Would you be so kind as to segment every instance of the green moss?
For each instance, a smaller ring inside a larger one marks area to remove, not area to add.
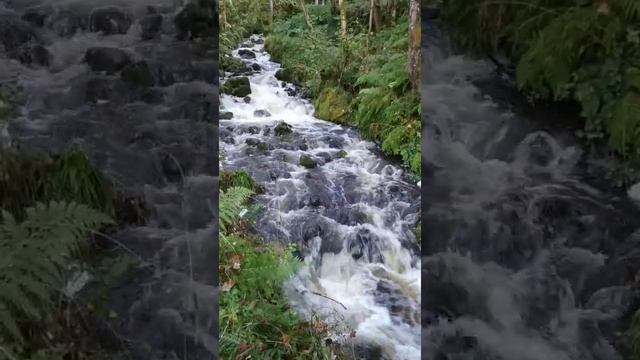
[[[333,87],[323,89],[314,102],[315,110],[314,116],[319,118],[325,120],[341,124],[351,124],[351,119],[350,104],[351,100],[349,94],[345,91],[339,88]]]
[[[283,121],[279,121],[274,129],[274,133],[278,136],[283,136],[288,135],[292,133],[292,129],[290,125]]]
[[[234,96],[240,97],[244,97],[251,94],[251,89],[249,79],[246,77],[238,77],[234,78],[228,79],[226,83],[220,88],[221,93],[228,94]]]
[[[347,152],[344,150],[340,150],[336,155],[337,158],[345,158],[347,156]]]
[[[307,155],[301,155],[299,160],[299,164],[304,167],[308,169],[311,169],[317,167],[317,163],[311,156]]]
[[[220,112],[219,117],[220,120],[228,120],[232,119],[234,115],[232,112],[224,111],[225,112]]]
[[[220,72],[228,72],[238,74],[248,73],[249,71],[248,67],[240,60],[227,54],[221,56],[219,64],[220,64]]]

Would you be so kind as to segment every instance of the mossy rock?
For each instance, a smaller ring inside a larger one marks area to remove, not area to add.
[[[228,72],[234,74],[245,74],[251,71],[249,67],[245,63],[238,59],[234,57],[227,55],[222,55],[220,62],[220,70],[223,72]]]
[[[274,127],[274,132],[276,136],[284,136],[288,135],[292,133],[292,126],[283,121],[281,121]]]
[[[225,111],[224,112],[220,112],[219,116],[219,120],[229,120],[233,118],[234,116],[235,115],[231,112]]]
[[[128,65],[123,69],[121,73],[121,78],[126,82],[138,86],[146,87],[154,85],[154,78],[151,70],[149,66],[146,62],[142,61],[132,64]]]
[[[278,80],[290,83],[296,83],[294,71],[290,68],[280,68],[275,74],[275,76]]]
[[[222,93],[227,94],[238,97],[244,97],[251,94],[251,89],[249,79],[246,77],[239,77],[235,78],[230,78],[220,89]]]
[[[321,92],[314,102],[315,110],[314,116],[320,119],[333,122],[340,124],[346,124],[350,125],[351,119],[350,104],[351,100],[349,94],[345,91],[339,88],[330,87],[323,90]]]
[[[347,152],[345,150],[341,150],[336,154],[336,158],[345,158],[347,156]]]
[[[311,156],[304,154],[300,156],[299,163],[302,166],[308,169],[316,168],[317,167],[317,163]]]

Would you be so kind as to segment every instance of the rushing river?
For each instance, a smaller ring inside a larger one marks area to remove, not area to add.
[[[233,119],[220,121],[221,148],[224,156],[223,169],[245,169],[267,189],[258,199],[265,207],[257,219],[256,230],[266,240],[297,244],[305,265],[287,285],[286,290],[291,303],[304,315],[309,316],[313,313],[328,321],[336,321],[356,331],[356,343],[368,359],[416,360],[420,358],[420,263],[413,231],[419,215],[419,188],[405,179],[400,168],[384,160],[376,153],[374,144],[362,140],[354,130],[320,120],[313,116],[314,108],[309,101],[301,97],[293,85],[278,81],[274,75],[280,67],[264,50],[261,36],[255,36],[232,53],[254,69],[249,76],[251,93],[246,99],[223,94],[221,98],[221,111],[233,112]],[[282,120],[289,125],[292,133],[283,135],[276,128]],[[301,166],[300,157],[306,157],[307,164]]]
[[[548,115],[533,120],[519,109],[510,111],[496,100],[513,98],[490,84],[499,84],[492,64],[449,53],[432,21],[424,25],[422,102],[423,106],[423,264],[423,355],[425,359],[472,360],[616,360],[622,358],[616,346],[623,320],[638,297],[636,281],[640,265],[640,213],[624,194],[593,184],[597,161],[587,158],[569,134],[547,125],[555,122]]]
[[[0,85],[13,93],[12,103],[16,108],[2,132],[13,144],[27,150],[39,149],[57,153],[72,145],[80,146],[95,165],[115,179],[123,197],[117,203],[119,227],[99,242],[119,250],[103,254],[129,254],[142,262],[105,295],[103,306],[113,314],[108,321],[93,321],[87,329],[97,342],[116,352],[125,351],[130,356],[114,357],[145,360],[168,359],[211,359],[217,355],[217,298],[216,239],[217,173],[218,169],[216,112],[218,106],[217,87],[218,81],[215,15],[212,8],[198,8],[198,16],[186,10],[184,0],[0,0]],[[196,29],[211,29],[206,46],[189,41]],[[94,274],[90,272],[88,286],[93,284]],[[210,16],[205,25],[201,23],[209,11]]]

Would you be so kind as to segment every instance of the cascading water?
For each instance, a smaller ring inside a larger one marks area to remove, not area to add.
[[[304,315],[316,314],[326,320],[339,322],[356,331],[356,343],[367,349],[366,359],[414,360],[420,358],[420,267],[413,230],[419,213],[419,188],[405,180],[400,169],[383,160],[373,152],[374,145],[360,139],[354,130],[313,118],[313,105],[298,95],[299,91],[293,85],[278,81],[275,76],[280,65],[271,61],[262,44],[262,37],[255,36],[232,53],[254,69],[249,76],[251,92],[245,99],[224,94],[221,99],[221,110],[233,113],[233,119],[220,121],[220,133],[224,159],[222,167],[246,170],[267,189],[258,199],[266,206],[256,223],[257,232],[268,241],[283,241],[297,244],[306,264],[286,286],[290,301]]]
[[[446,53],[434,21],[424,25],[422,105],[423,109],[423,267],[424,285],[422,294],[423,358],[442,360],[614,360],[622,359],[615,346],[621,322],[638,296],[634,278],[640,272],[640,214],[630,201],[606,189],[599,189],[584,180],[590,164],[569,136],[507,110],[485,94],[479,84],[499,83],[490,63]]]
[[[215,242],[216,235],[217,177],[218,166],[215,117],[218,104],[218,85],[215,10],[181,0],[0,0],[0,85],[11,90],[16,109],[10,116],[6,129],[12,143],[22,149],[58,152],[73,144],[80,146],[96,166],[114,178],[123,194],[122,201],[116,201],[120,226],[110,237],[142,260],[141,268],[129,274],[121,286],[111,290],[105,305],[115,316],[108,320],[93,322],[90,330],[102,345],[116,344],[116,351],[125,350],[131,359],[210,359],[217,356],[217,270],[214,265],[217,258]],[[203,45],[188,40],[208,28],[212,37]]]

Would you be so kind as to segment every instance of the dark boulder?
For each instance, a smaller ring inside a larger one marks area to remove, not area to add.
[[[125,51],[116,48],[102,47],[95,47],[88,49],[85,55],[85,61],[93,71],[105,71],[108,73],[113,73],[121,70],[128,65],[131,64],[131,60],[129,56]]]
[[[239,49],[238,52],[238,54],[241,58],[246,59],[254,59],[256,58],[256,54],[252,51],[247,49]]]
[[[89,30],[93,32],[100,32],[106,35],[117,34],[123,34],[127,32],[130,27],[132,22],[130,16],[120,9],[115,7],[107,7],[103,8],[99,8],[92,11],[89,17]]]
[[[262,109],[257,109],[259,110],[255,110],[253,114],[256,117],[268,117],[272,115],[266,110]]]
[[[177,31],[177,36],[179,40],[192,39],[207,36],[214,36],[217,28],[217,17],[211,7],[201,5],[194,3],[188,3],[176,16],[174,21]]]
[[[79,30],[84,30],[88,28],[87,17],[71,11],[61,11],[54,15],[53,17],[49,18],[46,25],[55,33],[59,36],[64,37],[69,37],[74,35]]]
[[[139,62],[135,63],[125,66],[121,73],[121,78],[126,82],[138,86],[145,86],[143,87],[153,86],[155,82],[153,74],[148,64],[144,60]]]
[[[21,46],[35,39],[35,34],[30,24],[25,22],[18,18],[13,18],[7,15],[2,15],[0,18],[0,40],[7,52],[10,53],[16,52]]]
[[[140,20],[141,34],[142,39],[147,40],[151,40],[160,32],[163,20],[162,15],[158,14],[151,14],[144,17]]]
[[[223,93],[238,97],[244,97],[251,94],[251,89],[249,79],[246,77],[238,77],[236,78],[231,78],[221,87],[220,91]]]
[[[47,66],[51,63],[52,55],[46,48],[41,45],[33,44],[25,44],[17,50],[12,54],[10,54],[12,57],[18,59],[21,63],[31,65]]]
[[[299,163],[302,166],[308,169],[312,169],[317,167],[317,162],[311,156],[304,154],[300,156]]]
[[[228,120],[232,119],[234,115],[232,112],[224,111],[219,113],[219,119],[222,120]]]
[[[280,121],[276,126],[274,129],[274,132],[276,136],[284,136],[292,133],[292,126],[283,121]]]

